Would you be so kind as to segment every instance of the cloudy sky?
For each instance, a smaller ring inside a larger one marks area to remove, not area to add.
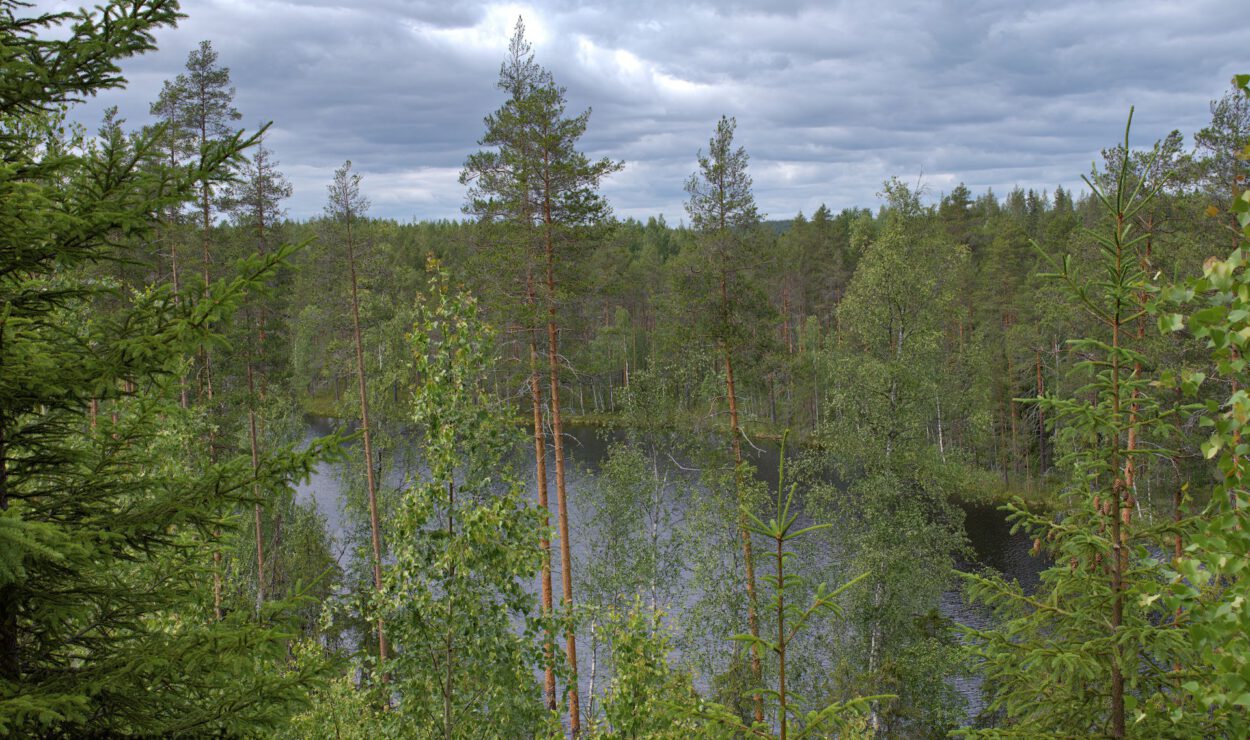
[[[603,186],[618,215],[641,218],[662,213],[674,224],[683,218],[683,184],[722,113],[738,118],[738,140],[749,152],[757,202],[771,218],[786,218],[824,203],[834,208],[875,205],[882,180],[892,175],[923,184],[933,198],[962,181],[975,191],[1080,186],[1079,177],[1101,148],[1117,141],[1130,105],[1136,105],[1134,143],[1147,145],[1175,128],[1189,136],[1209,120],[1209,102],[1227,91],[1232,74],[1250,71],[1245,25],[1233,20],[1246,0],[1172,0],[1007,2],[1000,0],[949,2],[758,0],[711,2],[538,0],[529,4],[442,0],[185,0],[187,20],[158,34],[160,50],[125,64],[131,86],[83,105],[76,116],[94,127],[104,106],[117,104],[132,126],[144,123],[163,80],[175,77],[200,39],[210,39],[231,74],[244,124],[274,121],[268,143],[296,188],[288,210],[297,219],[320,213],[331,172],[346,159],[353,159],[376,215],[404,219],[459,218],[464,194],[456,175],[483,130],[482,119],[503,101],[494,83],[516,18],[523,15],[537,58],[566,89],[570,110],[594,109],[582,148],[589,154],[623,160],[627,167]],[[79,5],[44,0],[42,8]]]

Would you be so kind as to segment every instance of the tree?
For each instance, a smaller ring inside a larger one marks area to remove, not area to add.
[[[671,475],[663,456],[676,448],[676,434],[664,428],[668,401],[663,377],[648,370],[637,373],[629,388],[623,391],[628,440],[610,445],[607,458],[586,490],[582,511],[589,511],[584,525],[587,541],[578,558],[578,587],[591,622],[588,721],[594,721],[600,675],[605,675],[603,659],[612,647],[603,638],[611,629],[612,616],[642,605],[653,614],[670,613],[676,617],[689,584],[682,577],[691,555],[682,548],[683,505],[694,493],[685,479]]]
[[[156,101],[151,104],[149,113],[159,122],[155,131],[159,133],[158,144],[153,154],[153,168],[174,168],[187,163],[194,152],[191,132],[183,123],[183,90],[172,81],[166,80]],[[161,215],[161,227],[157,241],[158,249],[163,246],[168,252],[172,295],[176,301],[180,298],[181,280],[178,257],[181,238],[178,227],[183,219],[182,210],[184,203],[170,203]],[[183,408],[188,408],[190,403],[186,374],[182,373],[179,378],[180,390],[180,401]]]
[[[261,140],[257,145],[249,158],[240,163],[237,180],[232,183],[225,201],[236,225],[255,232],[258,250],[262,253],[267,251],[274,230],[287,213],[281,202],[291,197],[293,190],[291,184],[278,168],[278,163],[273,158],[273,154]]]
[[[708,332],[722,354],[729,418],[729,432],[734,465],[739,524],[744,560],[749,632],[755,638],[759,637],[754,560],[742,479],[746,474],[741,447],[738,403],[734,375],[735,352],[745,343],[750,327],[744,316],[748,293],[744,272],[749,266],[743,250],[745,232],[757,225],[760,219],[751,190],[751,179],[746,170],[748,158],[744,147],[732,148],[736,120],[722,116],[705,156],[701,151],[698,157],[699,171],[691,175],[685,186],[689,197],[685,207],[694,228],[699,234],[702,262],[696,269],[704,281],[709,281],[715,286],[716,306]],[[750,645],[752,669],[757,684],[762,678],[758,644],[753,641]],[[755,719],[760,722],[763,717],[762,698],[758,693],[755,697]]]
[[[456,737],[518,737],[534,732],[546,715],[535,698],[532,641],[536,631],[531,616],[533,599],[521,583],[539,569],[537,510],[522,503],[523,489],[510,475],[504,460],[518,442],[497,401],[488,394],[486,384],[493,362],[493,340],[470,297],[450,287],[446,273],[432,263],[430,286],[410,335],[414,375],[413,420],[421,430],[420,469],[411,471],[392,530],[394,565],[387,569],[384,605],[391,638],[397,649],[388,669],[399,702],[396,708],[405,735]]]
[[[869,722],[874,731],[888,734],[943,733],[956,725],[958,701],[942,678],[954,673],[955,651],[949,628],[931,613],[941,594],[953,585],[955,560],[965,547],[961,510],[951,501],[968,483],[957,455],[943,449],[933,421],[961,405],[957,390],[948,386],[946,334],[967,252],[936,226],[932,212],[921,205],[918,193],[895,179],[884,190],[888,205],[872,235],[866,234],[856,273],[836,311],[840,332],[832,354],[834,383],[808,459],[827,471],[824,481],[814,481],[807,509],[821,520],[836,523],[843,563],[838,570],[843,581],[868,571],[865,583],[847,596],[846,629],[831,636],[831,649],[843,665],[846,678],[833,689],[843,699],[862,693],[893,694],[892,698],[873,701]],[[846,484],[830,485],[829,474]]]
[[[1215,482],[1209,502],[1196,520],[1183,550],[1178,533],[1175,567],[1166,601],[1184,620],[1186,638],[1194,653],[1183,677],[1170,716],[1175,726],[1203,728],[1208,734],[1245,735],[1250,729],[1245,707],[1250,703],[1250,625],[1243,605],[1250,596],[1250,585],[1244,565],[1250,561],[1250,527],[1245,523],[1250,506],[1250,490],[1244,444],[1250,410],[1244,387],[1244,358],[1250,350],[1247,256],[1250,252],[1250,189],[1242,187],[1233,200],[1228,213],[1238,228],[1239,243],[1225,259],[1209,259],[1201,277],[1165,289],[1152,307],[1159,316],[1159,327],[1169,335],[1186,328],[1202,341],[1215,363],[1210,384],[1220,389],[1220,394],[1202,404],[1202,425],[1212,432],[1202,446],[1203,458],[1215,461]],[[1179,390],[1193,397],[1207,380],[1204,374],[1192,371],[1175,375],[1172,380]],[[1250,97],[1250,75],[1239,75],[1233,80],[1244,104]],[[1242,155],[1250,151],[1250,131],[1240,142]]]
[[[510,44],[507,58],[501,65],[497,87],[509,95],[502,107],[485,118],[486,131],[478,145],[492,147],[469,156],[461,173],[460,183],[469,186],[464,211],[477,218],[483,246],[476,253],[478,270],[498,277],[505,274],[509,279],[490,279],[480,293],[489,302],[497,296],[503,312],[525,337],[528,372],[526,384],[530,393],[537,501],[542,516],[540,546],[543,556],[539,582],[544,619],[553,614],[549,522],[549,498],[543,394],[539,369],[539,329],[541,322],[537,293],[537,241],[533,224],[539,219],[538,202],[531,193],[529,183],[536,178],[531,128],[526,105],[535,89],[552,84],[550,74],[535,62],[529,43],[524,40],[524,24],[519,20]],[[545,697],[548,709],[556,709],[554,646],[548,640],[545,673]]]
[[[241,115],[233,106],[234,88],[230,86],[229,68],[217,66],[217,53],[206,39],[188,54],[185,73],[179,75],[172,83],[166,81],[160,98],[152,109],[168,119],[171,130],[169,134],[176,143],[171,144],[171,159],[180,148],[186,156],[205,158],[210,146],[227,138],[234,132],[230,122],[241,119]],[[208,285],[211,277],[213,216],[218,204],[216,188],[219,182],[205,178],[199,182],[197,203],[201,251],[201,275],[204,286]],[[202,352],[202,363],[200,385],[204,400],[211,403],[213,399],[213,387],[211,358],[206,347]]]
[[[356,240],[355,229],[358,221],[363,219],[370,205],[368,200],[360,191],[360,175],[352,172],[350,159],[335,171],[334,180],[328,188],[328,201],[325,207],[325,215],[339,230],[339,237],[346,252],[350,287],[353,342],[355,352],[363,462],[366,474],[368,506],[369,510],[374,588],[379,593],[383,591],[381,534],[378,513],[377,488],[369,414],[367,387],[361,329],[357,279]],[[383,619],[379,614],[376,618],[379,663],[385,663],[388,655]]]
[[[1133,515],[1133,470],[1151,458],[1169,458],[1170,413],[1155,390],[1161,386],[1131,331],[1144,310],[1138,295],[1156,291],[1139,255],[1149,237],[1135,218],[1159,192],[1160,185],[1133,177],[1130,157],[1121,157],[1109,191],[1086,179],[1105,213],[1098,230],[1084,233],[1097,247],[1091,264],[1079,263],[1070,256],[1054,261],[1055,273],[1092,321],[1092,335],[1070,342],[1085,358],[1074,370],[1086,382],[1072,398],[1051,394],[1037,400],[1060,430],[1060,440],[1070,450],[1059,463],[1069,467],[1071,478],[1064,495],[1066,506],[1059,517],[1031,513],[1018,503],[1009,508],[1016,527],[1027,530],[1055,559],[1034,595],[993,575],[965,574],[971,596],[996,608],[1000,620],[993,629],[967,630],[990,689],[991,709],[1002,711],[1012,730],[1025,733],[1166,736],[1202,736],[1210,733],[1203,716],[1178,714],[1172,698],[1180,679],[1172,666],[1189,664],[1181,633],[1163,602],[1166,568],[1151,551],[1166,550],[1177,533],[1172,521],[1151,522]],[[1123,151],[1129,151],[1126,127]]]
[[[228,68],[217,67],[217,55],[207,39],[188,55],[185,74],[181,74],[171,83],[167,82],[153,111],[167,118],[170,160],[175,160],[179,153],[202,160],[209,155],[210,148],[218,145],[233,133],[230,122],[242,117],[232,104],[234,90],[230,85]],[[230,163],[212,178],[203,177],[198,185],[198,202],[201,255],[202,294],[206,295],[211,280],[213,217],[216,203],[216,191],[224,176],[229,177]],[[201,401],[212,407],[214,392],[211,350],[204,346],[199,349],[200,365],[197,385]],[[221,613],[222,587],[221,574],[217,572],[214,582],[214,601],[216,612]],[[219,572],[222,565],[222,555],[219,549],[213,552],[214,567]],[[207,440],[208,451],[215,454],[215,433],[210,430]]]
[[[213,282],[198,300],[175,302],[167,283],[131,290],[93,271],[126,256],[118,242],[150,238],[159,215],[191,195],[201,182],[218,182],[230,159],[254,141],[234,134],[188,169],[154,171],[142,165],[158,147],[158,134],[144,133],[123,146],[117,136],[92,144],[73,130],[66,136],[62,111],[82,98],[123,84],[118,62],[154,48],[153,33],[178,19],[175,2],[108,3],[94,10],[21,17],[22,3],[0,2],[0,266],[0,646],[0,734],[22,736],[266,734],[302,699],[309,672],[279,670],[288,632],[279,606],[261,623],[240,612],[213,619],[203,605],[204,534],[221,526],[221,506],[249,504],[252,483],[276,487],[308,471],[326,447],[316,443],[304,454],[286,450],[262,457],[254,467],[242,456],[206,461],[193,443],[205,432],[202,420],[185,412],[177,402],[176,376],[185,356],[197,346],[222,341],[212,326],[235,313],[244,299],[290,257],[292,246],[241,261],[236,275]]]
[[[1250,101],[1235,84],[1223,97],[1210,103],[1211,123],[1194,135],[1194,139],[1199,175],[1209,197],[1214,199],[1220,211],[1231,212],[1231,205],[1246,186],[1250,168],[1243,154],[1245,143],[1250,137]]]
[[[796,604],[794,597],[803,590],[804,580],[801,575],[787,568],[795,554],[792,548],[799,538],[830,527],[828,523],[815,524],[800,528],[796,527],[799,515],[793,512],[794,495],[798,487],[797,482],[785,489],[785,439],[783,435],[779,465],[776,514],[766,522],[751,513],[750,531],[772,542],[774,572],[764,577],[774,594],[770,607],[775,611],[775,637],[761,638],[751,635],[738,635],[737,639],[749,642],[775,655],[777,660],[777,688],[760,690],[777,702],[776,723],[779,727],[779,740],[787,740],[792,723],[802,717],[796,735],[802,737],[828,731],[834,723],[839,722],[849,705],[831,704],[817,711],[803,712],[795,707],[801,700],[787,690],[787,652],[807,623],[825,615],[842,617],[838,599],[840,594],[869,575],[865,572],[830,592],[824,583],[818,585],[807,606]],[[857,698],[849,706],[860,710],[871,700],[885,697]]]
[[[587,230],[609,219],[610,207],[597,191],[600,181],[623,166],[607,159],[592,162],[575,148],[588,123],[590,111],[569,118],[565,114],[565,89],[554,84],[549,74],[534,62],[519,19],[506,63],[502,66],[499,86],[511,94],[503,108],[486,120],[488,130],[482,141],[486,145],[499,147],[497,152],[482,152],[470,158],[461,176],[462,182],[473,182],[468,209],[487,221],[506,220],[521,228],[523,242],[537,247],[525,253],[535,261],[526,263],[527,296],[536,282],[545,290],[531,302],[545,314],[548,377],[561,559],[562,604],[567,613],[573,609],[572,570],[560,388],[560,306],[562,299],[557,271],[567,259],[567,252],[585,238]],[[569,691],[571,729],[576,736],[580,726],[578,692],[575,680],[577,668],[575,631],[570,620],[566,636],[566,655],[575,679]],[[539,453],[536,433],[536,459]]]
[[[239,179],[232,184],[227,201],[236,224],[255,229],[257,251],[263,255],[267,253],[272,230],[285,211],[280,202],[292,195],[291,185],[277,168],[263,142],[259,142],[250,160],[243,163]],[[255,381],[255,366],[265,364],[264,350],[267,330],[264,306],[257,306],[254,311],[257,315],[250,317],[255,328],[250,347],[246,356],[248,437],[253,466],[258,465],[260,450],[258,436],[257,408],[260,400]],[[254,526],[257,573],[256,596],[258,607],[264,602],[266,582],[263,515],[259,488],[253,490],[258,500],[254,507]],[[260,394],[263,395],[263,376]]]
[[[604,719],[608,728],[595,728],[594,738],[680,738],[684,737],[735,738],[735,729],[730,722],[719,724],[698,716],[691,708],[709,709],[701,705],[690,675],[671,666],[668,659],[671,648],[661,614],[646,609],[637,603],[627,612],[612,611],[606,625],[615,672],[604,698]]]

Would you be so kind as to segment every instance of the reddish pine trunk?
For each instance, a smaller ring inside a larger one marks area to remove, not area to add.
[[[1038,470],[1039,478],[1044,474],[1047,466],[1046,447],[1046,438],[1043,409],[1039,404],[1037,408],[1038,430],[1038,451],[1039,465]],[[1042,368],[1040,357],[1040,350],[1035,350],[1036,387],[1038,398],[1043,397],[1044,391]]]
[[[731,444],[735,467],[735,490],[739,511],[739,528],[742,541],[748,603],[748,623],[750,634],[758,640],[759,634],[756,583],[754,569],[752,545],[747,516],[746,503],[743,496],[742,465],[743,461],[741,448],[738,409],[735,391],[731,349],[727,342],[722,342],[730,419]],[[750,647],[752,672],[757,684],[762,678],[762,669],[757,642],[752,642]],[[763,707],[762,696],[757,693],[754,697],[754,715],[756,721],[763,721]],[[722,276],[720,286],[723,306],[728,307],[727,280]]]
[[[350,215],[348,215],[347,230],[347,246],[352,304],[353,334],[357,368],[357,375],[364,460],[366,472],[368,501],[370,517],[374,583],[376,591],[380,594],[382,590],[380,531],[368,409],[366,382],[360,325],[356,267]],[[379,646],[379,663],[385,663],[388,654],[383,621],[380,614],[377,618],[377,631]]]
[[[0,678],[15,685],[20,685],[21,673],[21,666],[17,617],[17,596],[12,585],[0,586]],[[0,409],[0,512],[7,511],[9,494],[7,471],[7,453],[5,435],[5,417]],[[0,345],[3,345],[3,332],[0,330]]]
[[[254,524],[256,543],[257,565],[257,593],[256,598],[258,613],[265,598],[265,560],[263,542],[262,508],[259,502],[260,492],[258,484],[253,482],[253,496],[259,500],[254,505]],[[249,357],[246,370],[248,383],[249,403],[248,413],[249,427],[249,438],[253,476],[256,477],[259,467],[259,456],[255,407],[255,392],[252,361]]]
[[[549,528],[549,512],[545,440],[542,422],[541,400],[542,392],[539,380],[535,333],[531,329],[529,343],[530,365],[530,385],[532,401],[537,496],[541,516],[542,535],[540,539],[542,562],[540,578],[541,611],[543,618],[550,618],[552,611],[551,547],[547,533]],[[545,661],[544,690],[547,709],[551,711],[556,711],[556,687],[554,669],[554,648],[549,631],[544,646]]]
[[[794,354],[794,349],[790,326],[790,310],[789,279],[783,280],[782,289],[782,337],[787,349],[787,354]]]
[[[546,268],[548,353],[554,456],[556,471],[557,513],[562,565],[562,603],[567,615],[573,607],[571,548],[570,548],[562,422],[559,391],[559,362],[554,265],[554,237],[552,230],[554,226],[550,197],[545,197],[543,204]],[[566,655],[572,674],[569,690],[570,731],[575,738],[580,732],[580,706],[577,682],[577,659],[575,630],[570,626],[566,633]],[[551,184],[547,181],[544,192],[550,193]],[[544,153],[544,165],[548,164],[548,155]],[[550,173],[545,166],[544,175]]]
[[[210,242],[211,212],[210,187],[205,180],[201,185],[202,232],[201,244],[202,250],[202,298],[207,302],[210,292]],[[222,604],[223,584],[221,571],[222,561],[222,554],[219,549],[215,549],[213,555],[214,568],[213,581],[213,598],[215,618],[219,621],[223,618]],[[213,395],[210,354],[206,345],[201,345],[202,371],[200,378],[200,389],[203,399],[211,406]],[[211,459],[215,459],[214,449],[215,443],[214,434],[210,431],[208,439],[208,451]],[[207,143],[206,124],[201,117],[201,148]],[[214,531],[214,540],[220,539],[220,531]]]
[[[171,238],[169,242],[171,269],[171,277],[172,297],[175,304],[179,302],[179,271],[176,251],[176,246]],[[179,375],[180,399],[180,404],[183,409],[189,408],[189,400],[187,379],[185,373]],[[166,232],[167,238],[170,230],[166,228]]]

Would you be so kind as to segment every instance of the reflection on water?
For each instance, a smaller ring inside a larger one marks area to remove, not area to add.
[[[1004,513],[993,505],[963,504],[966,531],[976,560],[959,564],[962,569],[992,568],[1017,581],[1027,590],[1035,586],[1047,562],[1031,555],[1031,540],[1022,533],[1012,534]],[[569,514],[576,532],[583,531],[590,514],[577,494],[587,475],[596,473],[607,458],[611,445],[622,438],[619,433],[587,428],[574,428],[567,431],[565,450],[568,461]],[[303,501],[313,500],[326,520],[329,532],[338,542],[335,551],[342,551],[347,524],[343,508],[341,470],[328,466],[315,472],[307,482],[298,486],[297,495]],[[758,478],[773,488],[776,482],[780,460],[778,445],[757,441],[743,450],[756,468]],[[988,617],[983,610],[968,605],[958,591],[952,590],[943,595],[939,608],[942,614],[957,623],[973,626],[985,626]],[[956,685],[968,700],[970,715],[980,709],[979,679],[956,679]],[[331,432],[338,422],[321,418],[309,418],[307,433],[309,439]],[[555,514],[554,465],[549,462],[548,469],[551,479],[551,507]],[[575,539],[571,543],[575,559],[587,554]],[[560,576],[559,558],[553,558],[553,582],[558,584]],[[680,478],[677,460],[670,460],[668,474]],[[529,493],[534,496],[534,483],[531,476]],[[588,675],[584,665],[579,672]],[[558,546],[553,541],[553,553]],[[584,649],[582,658],[590,652]]]

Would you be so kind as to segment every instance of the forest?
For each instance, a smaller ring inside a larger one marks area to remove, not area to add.
[[[121,66],[184,16],[173,0],[112,0],[88,11],[38,13],[22,1],[0,0],[0,736],[21,737],[531,738],[1236,737],[1250,736],[1250,443],[1241,438],[1250,421],[1250,75],[1237,76],[1200,131],[1138,132],[1129,109],[1084,178],[1084,191],[936,192],[882,173],[881,206],[761,214],[733,116],[708,121],[706,146],[691,153],[683,221],[618,219],[600,190],[626,163],[586,156],[578,142],[594,122],[535,56],[521,20],[500,58],[495,110],[483,110],[478,150],[463,153],[463,219],[403,222],[370,216],[369,183],[347,160],[326,184],[323,215],[298,221],[286,215],[292,189],[264,127],[241,127],[229,67],[204,40],[151,102],[151,123],[132,125],[112,109],[94,130],[71,122],[76,105],[126,85]]]

